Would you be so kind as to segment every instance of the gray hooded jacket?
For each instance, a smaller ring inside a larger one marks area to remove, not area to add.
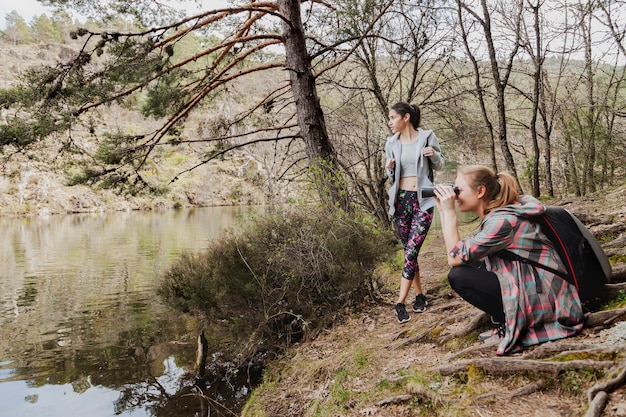
[[[430,167],[427,160],[423,155],[423,149],[429,145],[435,150],[435,155],[429,158],[433,170],[442,170],[444,163],[444,158],[439,144],[435,135],[432,130],[424,130],[419,127],[418,132],[416,152],[417,166],[417,175],[418,189],[423,186],[431,186],[433,184],[428,177]],[[385,147],[386,159],[395,159],[395,168],[391,170],[386,170],[388,176],[393,183],[388,191],[389,214],[393,216],[395,212],[395,205],[399,189],[398,186],[400,179],[400,170],[401,153],[402,147],[399,138],[400,134],[397,133],[387,138],[387,142]],[[419,205],[423,212],[435,206],[435,201],[433,197],[423,198],[418,191]]]

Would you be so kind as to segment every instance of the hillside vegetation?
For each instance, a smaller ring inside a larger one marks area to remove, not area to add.
[[[56,137],[51,137],[43,143],[33,146],[26,151],[19,151],[6,147],[0,157],[0,215],[40,215],[123,210],[139,210],[181,207],[264,204],[268,202],[264,184],[264,172],[255,160],[244,152],[231,152],[220,160],[196,169],[172,182],[160,193],[135,194],[120,194],[117,190],[83,185],[70,185],[72,179],[82,168],[60,148]],[[52,65],[59,61],[67,60],[75,54],[78,46],[71,43],[15,44],[0,40],[3,52],[3,59],[0,63],[0,84],[6,87],[14,85],[18,81],[19,73],[29,66],[45,64]],[[184,168],[196,165],[199,160],[199,149],[182,146],[170,149],[161,155],[162,164],[151,173],[165,183],[172,180]],[[135,112],[113,106],[100,114],[106,124],[119,126],[128,129],[146,122]],[[201,120],[193,119],[189,122],[190,129],[196,129]],[[7,117],[7,109],[0,109],[0,119]],[[69,133],[75,135],[86,135],[85,131]]]
[[[582,333],[574,337],[529,348],[522,353],[501,357],[496,356],[496,343],[486,344],[478,340],[477,334],[490,328],[489,318],[454,294],[447,283],[445,247],[439,230],[431,230],[420,256],[420,267],[429,302],[426,312],[421,314],[412,313],[412,319],[404,325],[397,324],[393,310],[402,257],[378,269],[379,294],[375,302],[367,302],[355,309],[336,312],[339,323],[296,347],[282,360],[272,364],[265,374],[263,384],[255,390],[243,413],[245,417],[276,416],[454,416],[612,416],[626,416],[626,294],[623,289],[626,273],[626,184],[589,197],[548,202],[567,208],[583,220],[602,243],[613,264],[613,279],[606,292],[607,301],[602,311],[592,312]],[[466,234],[478,225],[473,223],[463,226]]]

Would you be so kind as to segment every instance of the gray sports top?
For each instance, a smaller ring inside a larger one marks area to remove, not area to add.
[[[401,146],[400,175],[401,178],[406,177],[417,177],[417,141],[407,144],[402,143]]]

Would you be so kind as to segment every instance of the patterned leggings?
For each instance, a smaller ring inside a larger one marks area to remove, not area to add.
[[[412,191],[400,190],[397,199],[393,219],[398,231],[400,238],[405,250],[405,256],[402,277],[412,281],[416,273],[419,272],[419,266],[417,260],[419,252],[424,241],[433,219],[433,208],[426,211],[420,211],[418,196],[416,191]]]

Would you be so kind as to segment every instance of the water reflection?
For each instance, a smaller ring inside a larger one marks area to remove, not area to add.
[[[61,416],[78,415],[101,416],[125,415],[142,416],[194,416],[198,405],[198,397],[188,396],[184,400],[172,402],[173,396],[191,388],[194,380],[182,377],[194,364],[198,323],[167,308],[155,295],[158,277],[175,257],[184,250],[202,250],[209,240],[254,210],[243,208],[208,208],[165,212],[128,213],[0,220],[0,266],[0,402],[5,416]]]

